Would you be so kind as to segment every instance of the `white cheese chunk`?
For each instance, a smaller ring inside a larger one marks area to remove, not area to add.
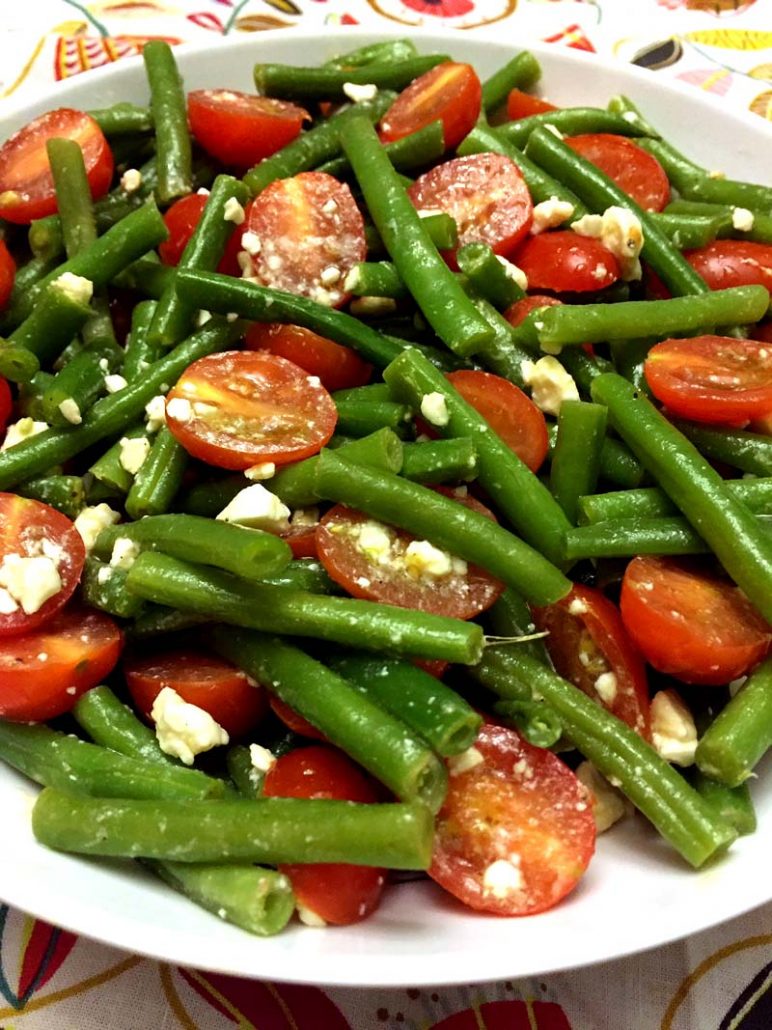
[[[588,214],[572,223],[571,229],[579,235],[598,239],[619,261],[623,281],[639,280],[642,275],[640,255],[644,240],[641,224],[634,212],[619,206],[610,206],[602,215]]]
[[[93,294],[93,281],[70,272],[65,272],[51,283],[51,287],[60,291],[75,303],[86,305],[91,301]]]
[[[11,614],[18,611],[19,606],[10,594],[5,588],[0,588],[0,614]]]
[[[564,400],[579,400],[579,393],[574,379],[564,368],[558,359],[553,356],[547,355],[534,362],[524,360],[522,367],[524,382],[531,387],[532,400],[541,411],[557,416]]]
[[[113,567],[128,571],[134,563],[139,554],[141,549],[139,544],[127,537],[118,537],[114,543],[109,564]]]
[[[528,289],[528,280],[525,272],[517,265],[500,255],[496,255],[497,260],[502,266],[507,276],[518,286],[525,291]]]
[[[407,571],[413,578],[432,577],[439,577],[449,574],[452,570],[452,559],[450,554],[436,547],[426,540],[416,540],[409,543],[404,553],[404,560]]]
[[[251,481],[256,482],[269,479],[273,477],[276,471],[276,465],[272,462],[266,462],[254,465],[244,470],[244,474],[247,479]]]
[[[4,555],[0,568],[0,584],[27,615],[37,612],[47,600],[59,593],[62,587],[62,583],[56,563],[49,557],[42,555],[29,557],[14,553]]]
[[[74,425],[78,425],[82,423],[82,418],[79,406],[73,397],[68,397],[59,403],[58,408],[63,417],[69,422]]]
[[[137,168],[129,168],[123,174],[120,179],[120,187],[127,193],[132,193],[137,191],[142,185],[142,174]]]
[[[732,225],[735,230],[743,232],[748,232],[752,230],[754,226],[754,215],[752,211],[742,207],[734,207],[732,210]]]
[[[245,213],[243,207],[235,197],[229,197],[224,205],[223,214],[223,220],[232,222],[236,225],[242,224],[245,219]]]
[[[139,471],[148,456],[151,446],[150,442],[145,436],[132,438],[122,438],[119,442],[120,451],[119,456],[119,463],[123,469],[133,475]]]
[[[125,389],[128,384],[126,379],[121,374],[109,374],[104,377],[104,382],[105,388],[109,394],[113,394]]]
[[[618,684],[616,675],[612,671],[607,671],[598,676],[594,683],[594,688],[598,696],[603,703],[607,705],[612,705],[617,696]]]
[[[197,327],[201,327],[211,320],[213,316],[211,312],[205,309],[200,309],[195,316],[195,322]]]
[[[626,808],[623,796],[608,781],[589,761],[584,761],[576,768],[576,774],[581,783],[588,789],[594,799],[593,814],[598,834],[604,832],[625,815]]]
[[[166,420],[165,407],[166,409],[165,397],[160,394],[154,397],[145,405],[146,423],[146,428],[148,432],[152,433],[156,432],[165,425]]]
[[[261,241],[255,232],[249,230],[244,232],[241,238],[241,246],[248,256],[255,256],[259,254],[261,249]]]
[[[277,760],[274,754],[268,749],[258,744],[251,744],[249,747],[250,761],[253,768],[260,774],[265,774],[275,765]]]
[[[693,716],[685,704],[674,690],[669,689],[658,691],[652,700],[650,709],[651,717],[652,744],[661,757],[674,764],[685,767],[693,764],[698,741],[696,727]]]
[[[322,928],[327,926],[326,921],[312,910],[297,902],[296,909],[300,921],[306,926],[316,928]]]
[[[574,206],[569,202],[552,195],[548,200],[536,204],[533,209],[533,218],[531,228],[531,234],[536,235],[548,229],[556,227],[564,223],[574,212]]]
[[[478,749],[472,746],[457,755],[451,756],[448,760],[448,771],[451,776],[460,775],[484,763],[484,757]]]
[[[493,862],[485,869],[482,882],[484,892],[490,894],[499,899],[504,899],[514,893],[521,891],[524,885],[519,856],[513,855],[508,859],[500,859]]]
[[[352,314],[359,317],[381,317],[389,315],[396,311],[397,306],[396,302],[393,298],[370,296],[362,296],[353,299],[349,307]]]
[[[0,447],[0,451],[4,451],[50,428],[48,423],[41,421],[36,421],[29,417],[23,417],[16,422],[8,425],[6,430],[6,434],[2,444]]]
[[[424,418],[433,425],[440,427],[446,426],[450,422],[450,417],[444,395],[436,391],[423,395],[421,399],[420,410]]]
[[[393,537],[392,531],[383,524],[369,520],[358,525],[358,533],[357,546],[370,560],[380,564],[387,564],[391,557]]]
[[[355,103],[373,100],[376,96],[378,92],[378,86],[372,83],[360,84],[349,82],[345,82],[342,87],[342,91],[351,101]]]
[[[94,548],[97,538],[102,530],[120,521],[120,514],[105,503],[101,503],[95,506],[85,508],[79,513],[74,522],[74,526],[83,540],[87,554]]]
[[[197,706],[187,703],[171,687],[164,687],[156,697],[151,713],[155,726],[158,742],[163,752],[179,759],[186,765],[192,765],[195,757],[199,754],[229,742],[229,735],[212,717],[209,713]]]
[[[189,422],[193,417],[193,409],[190,401],[185,398],[175,397],[166,402],[166,411],[169,417],[176,421],[183,423]]]
[[[246,527],[260,529],[276,533],[286,532],[289,528],[290,509],[285,505],[278,498],[259,483],[242,489],[216,517],[218,520],[237,523]]]

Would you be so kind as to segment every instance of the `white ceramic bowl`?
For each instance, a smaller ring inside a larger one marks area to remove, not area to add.
[[[130,863],[95,861],[55,853],[35,844],[30,828],[30,813],[37,789],[0,763],[0,808],[4,833],[0,857],[0,898],[67,929],[164,960],[235,974],[284,981],[360,986],[399,986],[462,983],[540,974],[619,957],[668,942],[726,920],[772,898],[768,856],[772,847],[772,783],[762,775],[753,786],[760,824],[757,834],[740,840],[725,858],[701,873],[692,872],[640,819],[630,819],[600,839],[597,854],[581,886],[556,909],[535,917],[509,920],[475,915],[426,881],[391,888],[376,916],[361,925],[324,931],[293,925],[272,940],[256,939],[206,913]],[[655,74],[572,51],[532,45],[544,68],[544,91],[559,104],[603,103],[616,92],[630,95],[659,129],[694,159],[737,177],[769,182],[770,129],[760,118],[726,111],[695,90],[660,84]],[[339,52],[390,34],[346,29],[321,36],[295,31],[259,34],[208,49],[182,48],[177,55],[189,89],[216,85],[251,90],[251,66],[256,59],[315,65]],[[101,107],[119,100],[146,101],[146,89],[141,62],[132,60],[76,78],[21,109],[1,111],[0,139],[41,111],[60,106]],[[445,51],[474,64],[482,76],[488,75],[528,41],[486,41],[482,36],[459,33],[417,35],[420,49]]]

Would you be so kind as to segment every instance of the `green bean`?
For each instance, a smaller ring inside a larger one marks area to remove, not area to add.
[[[126,573],[123,569],[115,567],[92,556],[87,556],[81,583],[83,599],[91,606],[120,618],[136,618],[144,607],[144,602],[125,588]]]
[[[717,428],[675,419],[672,423],[709,459],[725,463],[748,474],[764,477],[772,476],[772,439],[769,435],[754,433],[744,430]]]
[[[580,391],[589,396],[592,380],[605,371],[612,371],[614,367],[612,363],[601,357],[588,355],[583,349],[573,348],[561,354],[561,362],[565,368],[574,379]]]
[[[12,382],[24,383],[31,381],[38,371],[39,363],[34,354],[23,346],[19,346],[0,340],[0,376]]]
[[[168,512],[181,487],[188,464],[188,454],[171,433],[167,427],[163,425],[157,433],[147,457],[135,476],[126,498],[125,506],[128,515],[134,519],[163,515]]]
[[[337,56],[325,62],[325,66],[342,69],[358,67],[376,62],[399,61],[417,56],[417,50],[412,40],[405,38],[368,44]]]
[[[183,561],[199,561],[203,559],[208,564],[252,580],[282,571],[291,560],[291,550],[286,542],[274,534],[222,521],[181,514],[148,516],[136,522],[110,526],[101,532],[94,546],[93,553],[98,557],[109,557],[117,540],[128,539],[144,547],[152,548]]]
[[[561,134],[570,136],[591,133],[606,133],[634,137],[645,135],[639,126],[621,116],[603,109],[590,107],[571,107],[536,114],[503,124],[495,130],[502,138],[518,147],[524,147],[529,141],[533,132],[538,129],[549,132],[555,139],[552,129],[557,129]]]
[[[161,203],[166,204],[192,191],[192,150],[187,117],[186,100],[181,77],[170,45],[162,40],[150,40],[143,48],[142,54],[150,92],[150,105],[156,140],[157,194]]]
[[[585,523],[614,522],[621,519],[649,518],[676,514],[677,510],[665,493],[656,487],[645,488],[588,495],[579,499],[580,520]],[[756,479],[725,480],[726,488],[756,514],[772,515],[772,478]]]
[[[561,405],[558,420],[558,431],[550,472],[550,489],[571,523],[576,524],[579,498],[594,489],[599,475],[602,445],[605,439],[607,414],[602,406],[578,401],[566,400]]]
[[[356,296],[367,296],[388,297],[402,299],[409,296],[409,292],[392,263],[387,261],[361,262],[355,265],[348,274],[344,283],[344,289]]]
[[[677,249],[684,250],[704,247],[718,236],[726,221],[721,215],[714,217],[666,211],[661,213],[651,212],[649,217],[667,237]],[[728,223],[731,227],[731,216]]]
[[[538,82],[541,76],[541,68],[536,58],[528,51],[521,51],[495,72],[483,83],[482,92],[482,109],[487,113],[493,112],[505,102],[510,91],[515,88],[527,90]]]
[[[105,392],[106,372],[115,367],[111,359],[98,351],[83,350],[72,358],[55,376],[42,393],[40,404],[45,418],[52,426],[65,427],[81,424],[83,417],[93,405],[97,398]]]
[[[72,711],[75,720],[88,734],[96,744],[126,756],[162,765],[177,763],[162,751],[153,730],[138,719],[131,708],[124,704],[107,686],[96,686],[79,697]]]
[[[57,474],[29,480],[19,484],[15,488],[15,492],[24,497],[33,498],[51,506],[74,520],[85,505],[85,490],[83,478],[79,476]]]
[[[445,148],[442,122],[438,120],[422,127],[416,131],[393,142],[384,144],[384,150],[395,169],[403,172],[426,166],[442,157]],[[350,172],[350,164],[345,156],[339,156],[323,163],[316,170],[341,178]]]
[[[567,562],[588,558],[630,557],[643,554],[666,555],[706,554],[710,549],[685,518],[675,516],[645,517],[622,518],[613,522],[603,522],[572,529],[566,533],[564,555]]]
[[[57,204],[67,256],[71,258],[80,253],[97,238],[90,188],[81,147],[75,140],[63,138],[51,138],[46,143],[47,156],[56,188]]]
[[[432,211],[431,213],[419,212],[420,219],[431,241],[438,250],[446,250],[457,247],[458,239],[458,228],[455,220],[448,212],[438,211]]]
[[[121,457],[123,450],[120,439],[110,446],[89,468],[90,475],[107,489],[112,496],[126,495],[131,487],[133,480],[133,474],[127,470],[121,462]],[[129,440],[143,438],[149,440],[149,434],[143,421],[126,429],[121,438]]]
[[[636,394],[631,384],[615,374],[605,374],[593,382],[593,398],[609,407],[609,421],[713,551],[728,573],[769,622],[772,618],[772,538],[762,530],[748,508],[730,492],[721,478],[690,442],[656,410],[649,400]]]
[[[141,293],[145,296],[158,301],[174,279],[175,269],[169,266],[162,264],[155,253],[149,253],[133,262],[114,278],[114,285]]]
[[[380,89],[401,90],[418,77],[438,65],[451,59],[446,55],[435,54],[431,55],[418,55],[399,61],[370,62],[364,66],[351,68],[321,67],[305,67],[277,64],[255,64],[253,75],[257,92],[262,95],[279,97],[290,100],[322,100],[345,101],[349,99],[345,87],[348,83],[359,85],[373,84]]]
[[[12,291],[5,310],[0,317],[0,326],[4,332],[14,329],[30,314],[34,306],[29,304],[27,298],[28,293],[46,278],[56,265],[56,257],[41,257],[33,256],[29,261],[17,268]]]
[[[556,567],[517,537],[486,517],[430,489],[392,475],[350,464],[338,452],[322,451],[316,471],[316,488],[325,499],[342,503],[427,540],[456,556],[481,566],[506,583],[522,591],[532,603],[539,605],[552,603],[569,592],[570,583]]]
[[[622,442],[614,438],[606,437],[601,448],[599,473],[601,478],[618,486],[628,489],[632,489],[639,486],[644,476],[644,468],[638,460]],[[557,438],[557,426],[553,424],[548,424],[548,438],[551,458]]]
[[[493,331],[493,340],[476,356],[476,360],[493,372],[522,388],[525,384],[523,369],[523,362],[532,360],[538,348],[523,345],[520,341],[519,330],[511,325],[489,301],[475,293],[470,283],[464,283],[463,287],[468,294],[478,312],[485,320]]]
[[[545,129],[536,129],[530,136],[526,150],[527,155],[557,177],[570,189],[574,191],[591,210],[601,213],[611,206],[620,206],[633,212],[642,227],[643,235],[642,259],[654,269],[675,296],[699,294],[707,292],[708,288],[701,277],[697,274],[650,217],[631,198],[596,167],[576,153],[561,140]],[[630,335],[643,335],[640,331]]]
[[[647,120],[642,113],[630,98],[620,94],[611,97],[607,105],[607,109],[614,114],[621,115],[627,121],[636,125],[640,130],[642,135],[657,138],[660,134]]]
[[[551,661],[543,638],[534,634],[536,628],[532,620],[531,609],[521,595],[510,589],[506,589],[490,610],[489,617],[490,625],[495,634],[508,640],[514,637],[522,637],[533,638],[517,641],[517,647],[544,664],[550,665]],[[494,659],[500,656],[506,656],[507,648],[488,648],[482,661],[489,657]],[[519,691],[514,697],[520,697]]]
[[[387,385],[383,381],[360,386],[337,390],[332,393],[333,400],[340,401],[382,402],[391,400],[391,394]],[[332,446],[344,444],[348,438],[343,434],[336,432],[333,438]]]
[[[627,379],[640,391],[648,396],[652,397],[651,391],[646,378],[644,368],[649,352],[656,342],[649,336],[636,339],[628,340],[616,340],[610,341],[610,352],[614,363],[608,370],[614,370]]]
[[[563,531],[570,526],[564,514],[547,489],[528,468],[497,435],[471,405],[466,402],[441,373],[415,351],[406,351],[384,371],[384,378],[397,398],[419,410],[426,395],[438,393],[443,396],[448,415],[447,425],[436,427],[442,436],[458,436],[472,438],[478,453],[478,481],[494,501],[503,517],[507,519],[529,544],[538,549],[551,560],[559,554]],[[554,600],[567,590],[567,581],[545,562],[540,573],[546,593],[555,592]],[[487,528],[482,534],[493,536],[493,529]]]
[[[314,559],[297,559],[289,564],[285,569],[278,573],[264,578],[261,582],[266,585],[281,587],[301,591],[322,594],[333,594],[341,592],[341,588],[329,577],[321,563]]]
[[[252,764],[249,748],[242,745],[237,745],[228,749],[226,757],[228,773],[241,797],[255,799],[261,795],[265,774],[257,770]]]
[[[43,218],[34,220],[30,224],[28,235],[28,241],[31,252],[35,258],[54,261],[64,252],[64,239],[61,221],[58,215],[50,215]]]
[[[440,755],[447,757],[461,753],[474,743],[483,720],[469,704],[440,680],[409,662],[363,654],[344,653],[327,658],[326,663],[331,669],[373,702],[402,721]]]
[[[525,297],[525,292],[507,272],[505,267],[490,247],[484,243],[477,242],[464,245],[458,251],[456,257],[459,268],[469,279],[474,289],[499,309],[503,310]]]
[[[751,776],[755,767],[772,744],[772,659],[768,658],[757,667],[739,691],[719,714],[703,735],[697,747],[696,760],[697,766],[704,774],[732,787],[738,786]]]
[[[154,126],[153,116],[149,108],[140,106],[127,102],[118,102],[107,108],[99,109],[92,109],[87,112],[97,123],[104,134],[109,137],[122,136],[135,133],[151,132]]]
[[[39,795],[32,814],[33,833],[39,842],[58,850],[110,856],[139,857],[195,863],[245,861],[275,864],[305,862],[340,862],[396,869],[426,869],[431,861],[433,818],[426,806],[395,803],[359,804],[345,801],[289,798],[231,799],[197,803],[158,801],[124,801],[79,798],[48,788]]]
[[[1,721],[0,726],[0,757],[30,778],[41,784],[70,792],[108,798],[169,799],[172,805],[184,800],[220,797],[224,794],[223,784],[198,771],[124,756],[51,729],[43,724],[23,724]]]
[[[493,711],[507,725],[511,726],[530,743],[537,747],[546,748],[552,747],[560,740],[563,730],[562,722],[551,708],[542,701],[511,699],[497,702],[493,707]]]
[[[477,474],[477,450],[471,438],[458,437],[441,440],[407,444],[403,445],[403,461],[401,473],[405,478],[423,484],[429,484],[468,481],[474,479]]]
[[[375,699],[299,649],[274,638],[255,633],[220,628],[213,631],[212,640],[217,652],[236,664],[310,722],[330,740],[366,769],[403,801],[422,801],[433,813],[439,810],[447,791],[447,778],[444,767],[424,741],[417,736],[387,707],[380,706]]]
[[[131,330],[126,343],[122,373],[127,382],[132,383],[141,379],[145,374],[147,367],[162,356],[161,349],[151,344],[148,338],[148,330],[153,318],[156,307],[155,301],[142,301],[134,306],[132,313]]]
[[[207,616],[202,616],[189,612],[182,612],[167,606],[147,603],[140,614],[129,628],[130,639],[142,642],[170,634],[179,633],[205,625],[210,621]]]
[[[8,338],[8,345],[28,350],[42,364],[51,365],[82,327],[92,313],[87,301],[68,291],[66,278],[63,283],[51,282],[37,298],[35,306],[29,315]]]
[[[483,348],[492,338],[492,331],[474,308],[431,242],[419,216],[396,177],[395,173],[379,142],[374,130],[366,118],[352,115],[341,129],[341,141],[363,193],[372,218],[401,277],[405,281],[427,320],[441,339],[456,353],[463,357]]]
[[[341,433],[355,437],[367,436],[382,428],[387,428],[399,435],[405,431],[412,418],[412,411],[408,406],[392,401],[380,401],[376,402],[355,400],[339,400],[336,404],[338,418],[336,427]]]
[[[740,836],[755,833],[757,826],[756,815],[750,793],[746,783],[731,788],[706,776],[698,769],[692,772],[691,780],[693,787],[713,810],[717,816],[735,829]]]
[[[706,202],[685,200],[679,198],[668,205],[663,213],[665,215],[713,219],[719,223],[718,237],[734,236],[757,242],[772,243],[772,215],[757,210],[752,212],[753,222],[751,229],[737,229],[734,225],[734,214],[737,208],[732,206]]]

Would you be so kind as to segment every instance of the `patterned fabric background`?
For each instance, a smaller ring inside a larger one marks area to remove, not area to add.
[[[0,1030],[217,1030],[232,1027],[266,1030],[343,1030],[375,1027],[396,1030],[755,1030],[772,1028],[772,905],[686,941],[601,967],[537,979],[452,989],[358,991],[277,985],[185,970],[130,955],[53,928],[0,904]],[[281,28],[355,25],[495,27],[523,43],[535,38],[632,62],[716,95],[721,101],[772,120],[772,0],[93,0],[3,0],[0,39],[0,104],[20,102],[55,82],[137,53],[148,38],[163,38],[172,43],[212,42],[227,35]]]

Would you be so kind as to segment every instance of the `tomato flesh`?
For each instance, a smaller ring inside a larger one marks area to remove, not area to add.
[[[122,633],[114,621],[102,612],[70,607],[55,615],[46,625],[24,635],[0,639],[0,717],[13,721],[44,721],[70,711],[80,695],[98,683],[111,672],[119,658],[123,641]]]
[[[296,734],[312,739],[326,742],[327,738],[314,726],[277,696],[272,694],[269,698],[270,708],[286,727]]]
[[[4,309],[10,299],[15,279],[16,267],[15,262],[4,241],[0,240],[0,310]]]
[[[133,655],[125,660],[123,667],[128,687],[137,708],[146,720],[150,721],[150,714],[157,695],[166,687],[172,688],[183,700],[208,712],[232,737],[243,736],[257,724],[267,711],[267,699],[261,687],[250,683],[246,674],[218,656],[200,650],[186,649],[163,652],[152,655]]]
[[[518,89],[514,88],[510,92],[507,99],[507,115],[510,120],[517,120],[538,114],[556,110],[556,106],[548,101]]]
[[[634,558],[628,565],[623,578],[620,606],[625,627],[640,651],[655,669],[688,683],[711,685],[725,684],[748,672],[765,654],[772,640],[772,630],[735,586],[708,573],[696,562],[649,556]]]
[[[373,367],[366,363],[351,349],[319,335],[311,330],[295,325],[276,323],[253,323],[246,333],[246,346],[252,350],[266,350],[292,361],[311,375],[319,377],[325,388],[331,391],[364,385],[369,382]]]
[[[684,252],[684,256],[691,266],[699,273],[711,289],[715,290],[748,285],[761,285],[772,291],[772,245],[752,241],[723,239],[718,239],[702,248]]]
[[[667,175],[658,160],[627,137],[611,134],[596,133],[567,137],[564,142],[578,154],[597,167],[646,211],[662,211],[670,201],[670,187]]]
[[[654,396],[674,414],[684,418],[709,422],[735,422],[764,417],[772,412],[772,358],[768,344],[758,341],[710,335],[685,339],[670,339],[655,345],[650,351],[644,365],[644,374]]]
[[[223,468],[242,469],[263,462],[283,464],[316,454],[332,435],[338,417],[334,402],[319,381],[286,359],[264,352],[238,352],[232,351],[204,357],[189,366],[167,397],[166,411],[167,425],[184,448],[196,458]]]
[[[241,169],[249,167],[279,150],[289,143],[300,133],[303,121],[311,118],[306,110],[289,102],[226,89],[195,90],[187,95],[188,118],[193,135],[204,150],[223,163]]]
[[[47,156],[46,143],[51,138],[66,138],[76,141],[81,147],[92,197],[97,199],[106,193],[112,180],[114,165],[112,153],[105,137],[95,120],[84,112],[66,108],[60,108],[39,116],[19,130],[0,147],[0,217],[15,223],[24,224],[57,212],[55,187]]]
[[[503,314],[507,321],[514,327],[518,326],[535,310],[541,307],[557,306],[562,302],[556,298],[549,295],[532,294],[517,301],[504,311]]]
[[[0,434],[4,433],[10,418],[13,407],[13,398],[9,384],[4,378],[0,377]]]
[[[377,908],[385,881],[384,870],[351,864],[334,863],[318,864],[283,864],[280,868],[291,881],[298,903],[327,922],[336,925],[345,925],[361,921]],[[334,799],[373,804],[378,798],[373,785],[361,771],[341,752],[329,746],[313,745],[292,751],[280,757],[264,778],[264,792],[265,796]]]
[[[383,117],[379,127],[381,139],[385,142],[396,141],[438,120],[442,120],[445,149],[454,149],[472,129],[480,113],[482,92],[480,80],[471,65],[453,62],[443,62],[419,77],[403,90]]]
[[[550,290],[557,292],[594,292],[605,288],[619,279],[621,271],[617,258],[598,240],[591,237],[583,237],[570,230],[557,230],[542,233],[528,238],[517,251],[513,259],[526,275],[529,289]]]
[[[208,200],[208,196],[196,193],[185,196],[174,202],[168,209],[163,216],[169,235],[168,239],[161,243],[158,248],[159,255],[163,263],[169,266],[176,266],[199,221]]]
[[[590,797],[573,772],[550,751],[532,746],[511,729],[484,724],[474,745],[482,760],[467,771],[450,775],[448,795],[438,815],[433,859],[428,875],[470,908],[502,916],[530,915],[550,909],[577,885],[593,854],[596,832]]]

